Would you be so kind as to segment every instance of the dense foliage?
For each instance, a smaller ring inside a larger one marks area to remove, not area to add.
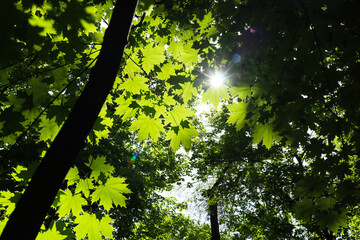
[[[260,239],[357,239],[360,233],[358,204],[359,200],[360,98],[359,69],[360,19],[357,13],[360,4],[354,0],[289,1],[231,0],[162,1],[144,0],[138,4],[126,49],[113,87],[73,167],[69,172],[45,220],[37,239],[98,239],[105,238],[128,239],[205,239],[209,238]],[[0,2],[0,41],[2,48],[0,56],[0,188],[1,229],[5,224],[21,194],[83,91],[101,48],[105,29],[111,18],[114,2],[110,0],[72,1],[4,1]],[[211,228],[188,218],[179,212],[184,206],[161,196],[159,192],[170,189],[187,175],[202,183],[201,193],[209,211]],[[211,105],[210,127],[197,117],[195,107],[198,100]],[[220,87],[209,84],[209,79],[215,72],[222,72],[227,79]],[[189,151],[190,159],[184,154],[175,153],[182,148]]]

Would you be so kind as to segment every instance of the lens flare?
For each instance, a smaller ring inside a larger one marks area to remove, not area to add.
[[[221,72],[217,72],[212,76],[210,78],[210,84],[214,87],[219,87],[223,85],[225,81],[225,74]]]
[[[130,165],[134,164],[138,155],[138,153],[137,153],[135,154],[134,154],[128,162]]]

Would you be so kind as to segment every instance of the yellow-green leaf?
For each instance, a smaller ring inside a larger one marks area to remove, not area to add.
[[[62,240],[68,237],[66,235],[62,235],[58,230],[57,232],[56,224],[54,224],[52,228],[47,229],[45,232],[41,232],[37,235],[36,240],[47,240],[51,239],[52,240]]]
[[[75,166],[71,168],[68,173],[65,179],[68,181],[67,184],[69,186],[73,184],[80,179],[78,170],[76,166]]]
[[[103,185],[98,186],[92,195],[92,201],[95,202],[99,200],[100,200],[100,204],[103,205],[103,206],[105,210],[109,210],[112,208],[112,204],[122,206],[120,207],[125,207],[125,201],[127,198],[121,193],[131,193],[131,191],[127,188],[127,184],[124,184],[125,178],[122,178],[117,177],[113,178],[109,178],[105,184]]]
[[[194,136],[198,135],[198,133],[194,126],[192,126],[189,128],[182,128],[180,125],[178,132],[176,133],[172,130],[167,133],[167,135],[166,140],[170,140],[170,145],[175,152],[179,147],[180,145],[180,143],[186,148],[190,148],[191,146],[191,141]]]
[[[211,101],[209,102],[215,106],[213,107],[218,107],[219,104],[221,100],[221,98],[228,101],[229,97],[227,90],[226,91],[225,87],[215,87],[211,86],[203,93],[202,98],[203,102],[206,103],[207,101]]]
[[[273,126],[269,123],[264,125],[259,123],[254,127],[253,132],[253,143],[256,144],[260,142],[262,139],[264,145],[269,149],[272,146],[273,142],[274,141],[280,141],[281,139],[281,137],[273,130]]]
[[[87,236],[89,240],[102,240],[102,238],[101,234],[109,238],[113,239],[112,232],[115,230],[108,224],[114,220],[109,217],[104,217],[99,221],[96,216],[97,215],[93,214],[84,213],[84,214],[76,218],[74,222],[79,225],[77,225],[74,229],[76,233],[77,239],[83,239]]]
[[[227,106],[230,112],[229,115],[229,117],[226,123],[235,124],[237,130],[239,130],[244,126],[245,122],[246,112],[248,104],[243,102],[239,102],[241,103],[234,103],[230,105]]]
[[[129,130],[134,131],[138,130],[138,136],[140,141],[146,139],[150,136],[153,140],[157,140],[160,135],[160,131],[164,131],[163,125],[161,124],[159,119],[152,118],[152,119],[148,116],[139,116],[138,120],[132,122],[131,126],[130,126]]]
[[[90,162],[85,164],[85,165],[91,168],[92,172],[90,177],[94,177],[96,179],[100,174],[102,172],[106,175],[107,175],[111,174],[114,170],[114,167],[110,165],[105,163],[106,160],[105,157],[101,157],[99,156],[94,159],[90,156],[89,161]]]
[[[194,113],[191,109],[187,108],[186,109],[184,105],[176,105],[173,110],[167,113],[167,116],[165,120],[165,124],[171,123],[172,126],[178,126],[182,120],[186,120],[189,116],[190,117],[194,115]]]
[[[165,53],[164,55],[165,49],[159,45],[153,44],[147,44],[145,48],[142,51],[143,55],[142,64],[143,69],[148,73],[153,69],[154,65],[157,65],[161,63],[165,60]]]
[[[148,79],[142,76],[137,75],[130,79],[127,79],[125,82],[120,85],[119,89],[124,89],[129,92],[133,94],[140,94],[140,91],[143,90],[145,91],[148,90],[148,85],[145,83],[149,80]]]
[[[80,195],[79,194],[73,195],[69,189],[66,189],[60,197],[60,200],[58,205],[60,205],[59,209],[57,211],[60,217],[63,217],[71,211],[72,211],[73,215],[77,216],[80,212],[84,211],[82,209],[82,205],[86,205],[87,201]]]
[[[55,118],[57,117],[54,117],[51,119],[44,117],[41,122],[39,126],[43,128],[39,131],[40,133],[40,141],[45,141],[54,139],[60,129],[60,126],[57,124]]]

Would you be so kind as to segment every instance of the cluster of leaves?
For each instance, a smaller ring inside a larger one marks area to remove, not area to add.
[[[200,93],[203,102],[210,103],[216,108],[222,103],[226,109],[211,134],[200,131],[200,137],[194,146],[194,158],[199,180],[206,182],[210,174],[216,182],[206,196],[212,203],[217,202],[229,217],[224,220],[229,232],[240,237],[263,238],[279,238],[275,234],[281,233],[283,238],[310,236],[332,239],[335,234],[346,239],[358,235],[359,167],[360,146],[359,115],[359,47],[360,41],[357,9],[360,3],[354,1],[315,1],[302,0],[287,2],[278,0],[267,3],[259,0],[247,1],[238,0],[218,1],[205,0],[160,2],[145,0],[139,3],[129,41],[114,88],[88,138],[87,148],[91,144],[92,148],[106,144],[108,153],[114,151],[115,124],[128,125],[130,131],[137,132],[136,141],[129,140],[128,149],[136,142],[148,139],[161,142],[159,154],[150,153],[145,159],[154,159],[156,163],[147,160],[112,175],[113,169],[105,164],[102,157],[92,159],[88,165],[93,172],[85,178],[80,178],[75,167],[69,174],[67,184],[55,203],[57,220],[44,234],[55,234],[66,227],[74,230],[79,237],[99,238],[102,234],[110,237],[109,212],[113,204],[123,206],[124,202],[120,194],[123,179],[115,176],[133,176],[145,175],[146,183],[164,189],[179,178],[183,170],[172,165],[180,162],[168,162],[162,167],[162,156],[166,151],[170,157],[173,153],[163,146],[167,144],[175,151],[182,145],[189,150],[192,141],[199,133],[194,124],[194,110],[190,108]],[[0,30],[2,51],[0,58],[0,157],[0,173],[3,191],[1,204],[5,215],[10,213],[19,194],[18,184],[25,185],[23,165],[28,167],[30,160],[39,160],[58,132],[86,82],[89,68],[93,66],[100,48],[103,35],[100,22],[110,20],[113,1],[22,1],[0,3],[0,20],[4,24]],[[209,86],[206,82],[208,68],[226,71],[228,84],[221,87]],[[79,223],[87,222],[94,226],[93,232],[78,226],[74,228],[70,220]],[[102,210],[97,214],[90,208],[82,214],[87,204]],[[12,175],[15,182],[8,178],[9,169],[15,169],[19,175]],[[111,163],[116,167],[118,158],[105,154]],[[138,224],[137,231],[148,229],[148,225]],[[147,166],[155,171],[144,171]]]
[[[218,67],[227,73],[229,86],[212,90],[218,93],[217,100],[211,102],[217,107],[220,96],[224,101],[228,117],[219,129],[229,128],[225,124],[233,124],[242,135],[251,137],[244,146],[248,150],[238,153],[237,159],[245,158],[238,167],[242,168],[251,163],[251,159],[246,157],[258,143],[265,145],[271,151],[281,146],[280,157],[271,155],[262,158],[262,162],[255,164],[255,172],[249,173],[249,183],[254,183],[254,195],[271,192],[262,202],[269,203],[279,199],[277,206],[281,206],[280,215],[287,224],[283,225],[278,220],[272,220],[282,226],[292,225],[292,220],[296,219],[308,236],[330,239],[337,237],[347,239],[354,238],[358,235],[352,219],[356,219],[359,194],[359,124],[359,95],[354,93],[360,90],[357,80],[359,73],[359,34],[357,13],[353,9],[360,5],[354,1],[325,1],[315,2],[299,0],[287,3],[283,1],[274,1],[266,4],[262,1],[235,1],[217,1],[211,7],[219,35],[216,35],[220,48],[216,51],[219,55]],[[213,174],[228,187],[238,185],[244,169],[233,170],[237,173],[225,180],[220,177],[224,170],[229,171],[235,164],[231,161],[235,156],[220,156],[225,153],[225,149],[221,149],[215,154],[217,144],[225,148],[226,143],[218,143],[209,136],[203,144],[196,148],[205,155],[198,155],[196,159],[208,159],[198,166],[202,175],[201,179],[206,180],[209,173]],[[246,215],[257,221],[260,227],[266,215],[275,216],[273,204],[263,205],[261,201],[256,207],[257,214]],[[260,232],[270,228],[265,223],[261,231],[256,227],[248,230],[241,228],[236,229],[240,235],[250,233],[252,238],[260,238],[264,235],[271,239],[270,232]],[[233,195],[225,199],[233,204],[237,196]],[[240,145],[234,145],[229,142],[231,151]],[[220,159],[225,159],[229,168],[223,165]],[[232,131],[225,130],[227,135],[232,136]],[[289,195],[277,195],[286,191]],[[274,186],[267,183],[274,180]],[[224,192],[215,195],[223,196]],[[252,199],[249,195],[244,199]]]
[[[101,236],[112,239],[115,230],[112,224],[115,220],[108,215],[108,212],[116,206],[125,207],[125,203],[126,197],[122,194],[131,193],[124,182],[125,178],[113,177],[114,167],[105,162],[105,157],[98,157],[94,158],[90,158],[87,164],[89,171],[85,174],[80,174],[77,167],[72,167],[66,178],[66,184],[63,185],[64,190],[60,190],[52,206],[52,212],[45,221],[43,228],[36,239],[70,239],[74,237],[81,239],[86,237],[90,240],[103,239]],[[19,190],[14,192],[6,191],[1,191],[0,199],[2,214],[1,229],[5,226],[8,217],[15,208],[15,204],[21,195],[20,189],[24,189],[31,177],[33,170],[37,167],[33,164],[29,172],[26,167],[18,165],[11,176],[18,184]]]
[[[289,148],[285,148],[278,144],[269,149],[258,144],[254,145],[251,131],[249,127],[245,127],[240,131],[236,131],[234,126],[227,124],[228,118],[228,110],[224,107],[223,112],[214,114],[210,119],[212,130],[200,128],[201,135],[194,143],[192,159],[195,174],[193,175],[194,181],[201,182],[202,196],[199,200],[205,201],[207,205],[217,204],[219,208],[219,218],[223,236],[230,236],[242,239],[274,239],[298,239],[310,237],[317,238],[326,238],[329,230],[341,239],[355,239],[358,234],[358,228],[354,221],[357,217],[356,203],[352,204],[352,200],[345,203],[345,198],[349,197],[357,188],[349,181],[345,181],[339,184],[331,179],[313,173],[313,165],[310,161],[301,165],[298,151]],[[348,177],[356,178],[356,174]]]

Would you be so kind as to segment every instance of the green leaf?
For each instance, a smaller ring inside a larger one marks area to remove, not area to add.
[[[142,63],[143,69],[148,73],[153,69],[154,65],[157,65],[161,63],[165,60],[165,53],[164,55],[165,50],[162,46],[154,44],[148,44],[142,52],[144,57],[143,56]]]
[[[95,202],[99,200],[100,200],[100,204],[104,206],[104,209],[108,211],[112,208],[112,203],[113,205],[118,206],[125,207],[125,201],[127,198],[121,193],[131,193],[131,191],[127,188],[127,184],[124,184],[125,178],[122,178],[116,177],[114,178],[109,178],[105,184],[103,185],[98,186],[92,195],[92,201]]]
[[[328,212],[324,212],[320,218],[319,219],[319,224],[322,228],[326,229],[327,228],[331,231],[337,234],[341,227],[348,227],[346,211],[345,209],[340,209],[342,210],[332,210]]]
[[[200,21],[198,21],[199,25],[200,25],[200,29],[201,29],[200,33],[203,33],[205,29],[209,27],[211,22],[213,21],[212,14],[213,13],[209,12],[205,15],[204,14],[204,19]]]
[[[316,208],[312,201],[312,199],[304,199],[300,201],[295,203],[295,211],[297,218],[301,219],[305,221],[310,221],[314,212],[315,212]]]
[[[12,198],[16,195],[8,190],[6,191],[0,191],[0,208],[1,210],[5,210],[5,215],[10,215],[13,211],[15,208],[15,202],[12,201]]]
[[[167,113],[167,117],[165,119],[165,124],[171,123],[170,124],[173,126],[179,126],[182,120],[187,120],[188,117],[194,116],[194,112],[189,108],[185,108],[185,106],[183,105],[176,105],[173,110]]]
[[[130,55],[132,53],[131,52],[127,53],[129,56],[126,61],[126,64],[124,68],[124,72],[128,74],[130,77],[134,77],[136,72],[137,73],[142,72],[142,70],[139,66],[140,61],[138,57],[134,54]]]
[[[76,187],[75,192],[76,194],[81,192],[83,193],[85,197],[89,197],[90,193],[90,190],[94,189],[94,184],[93,184],[91,179],[87,178],[88,179],[80,179],[80,180]]]
[[[75,183],[80,179],[78,170],[76,166],[75,166],[71,168],[68,173],[65,179],[66,180],[68,181],[67,184],[69,186]]]
[[[149,80],[147,78],[137,75],[136,76],[130,79],[128,79],[123,83],[120,85],[119,89],[124,89],[129,92],[133,94],[140,94],[141,89],[142,90],[147,91],[148,89],[148,85],[145,83]]]
[[[226,91],[225,87],[215,87],[211,86],[203,93],[202,98],[203,102],[205,103],[209,100],[211,104],[213,104],[215,108],[218,107],[219,104],[221,100],[221,98],[225,100],[227,100],[229,99],[229,95],[227,89]]]
[[[133,101],[134,100],[130,98],[125,100],[125,99],[122,95],[115,100],[115,103],[119,104],[118,105],[118,107],[116,107],[115,112],[116,115],[122,116],[122,120],[125,121],[131,117],[136,113],[138,109],[130,107]]]
[[[198,63],[199,59],[198,50],[192,48],[190,44],[189,44],[185,46],[183,51],[178,59],[181,62],[187,65],[193,65],[197,63]]]
[[[81,211],[82,213],[82,205],[87,205],[87,201],[82,197],[79,194],[73,195],[69,189],[66,189],[60,197],[60,201],[59,201],[58,205],[60,205],[59,209],[57,211],[60,217],[63,217],[71,211],[72,212],[74,216],[78,216]]]
[[[51,119],[44,117],[41,122],[39,126],[43,128],[39,131],[40,133],[40,141],[42,141],[53,140],[59,131],[61,127],[56,122],[56,117],[54,117]]]
[[[101,157],[97,156],[94,160],[92,156],[90,156],[89,161],[89,163],[85,163],[86,166],[91,167],[89,168],[93,171],[92,172],[90,177],[97,179],[101,172],[105,174],[105,175],[109,175],[114,172],[114,167],[110,165],[105,163],[106,158],[105,157]]]
[[[259,123],[254,127],[253,132],[253,144],[257,144],[258,143],[262,140],[264,145],[269,149],[272,145],[274,140],[275,141],[279,141],[282,139],[281,138],[277,133],[273,131],[273,127],[271,123],[267,124],[264,125]]]
[[[170,76],[171,75],[176,75],[175,72],[175,68],[173,64],[169,62],[169,63],[164,64],[161,68],[161,72],[159,73],[158,74],[158,78],[163,80],[167,80]]]
[[[29,20],[30,25],[38,27],[43,28],[43,31],[38,34],[41,36],[47,36],[47,34],[55,34],[57,33],[55,29],[53,27],[55,21],[53,20],[47,20],[42,17],[39,17],[35,15],[33,15]]]
[[[192,97],[193,96],[197,96],[197,90],[193,85],[191,82],[187,82],[183,84],[180,83],[180,87],[181,85],[182,89],[176,91],[176,94],[180,95],[183,99],[184,103],[187,103]]]
[[[56,228],[56,224],[55,223],[52,227],[43,232],[41,232],[37,235],[36,240],[50,240],[48,239],[55,240],[62,240],[68,237],[66,235],[62,235]]]
[[[33,77],[33,78],[30,79],[29,84],[31,88],[26,91],[33,94],[33,101],[35,106],[39,105],[49,98],[49,92],[48,94],[49,87],[50,86],[42,82],[38,79]]]
[[[170,145],[175,152],[179,147],[180,145],[180,142],[184,147],[189,149],[191,146],[192,139],[197,135],[198,135],[198,133],[194,126],[192,126],[189,128],[184,128],[181,126],[179,126],[179,131],[178,129],[177,133],[173,130],[169,131],[167,134],[166,140],[170,140]]]
[[[244,86],[240,86],[238,87],[232,86],[229,90],[229,91],[234,97],[237,96],[241,99],[243,100],[247,97],[251,95],[251,91],[250,86],[246,85],[242,85]]]
[[[95,214],[89,215],[91,214],[85,213],[84,214],[76,218],[74,222],[78,224],[74,229],[76,233],[77,239],[83,239],[87,236],[89,240],[102,240],[101,234],[112,239],[113,238],[112,231],[115,231],[114,230],[109,223],[113,221],[113,219],[109,220],[110,217],[103,217],[100,221],[97,219]]]
[[[139,141],[147,139],[150,136],[153,140],[157,140],[160,135],[160,131],[164,131],[163,125],[161,124],[159,119],[152,119],[151,120],[149,116],[139,116],[138,120],[137,121],[133,121],[129,129],[129,130],[134,131],[139,130],[138,133]]]
[[[248,103],[241,102],[239,103],[234,103],[226,107],[230,110],[229,117],[226,123],[234,124],[236,125],[236,129],[239,130],[244,127],[247,110]]]
[[[179,41],[171,41],[169,46],[167,50],[168,52],[172,54],[175,59],[179,58],[183,52],[184,50],[183,43]]]
[[[89,33],[93,33],[97,32],[97,28],[96,28],[95,24],[91,23],[88,22],[83,19],[80,19],[80,22],[84,29],[83,33],[84,32],[88,37]]]

